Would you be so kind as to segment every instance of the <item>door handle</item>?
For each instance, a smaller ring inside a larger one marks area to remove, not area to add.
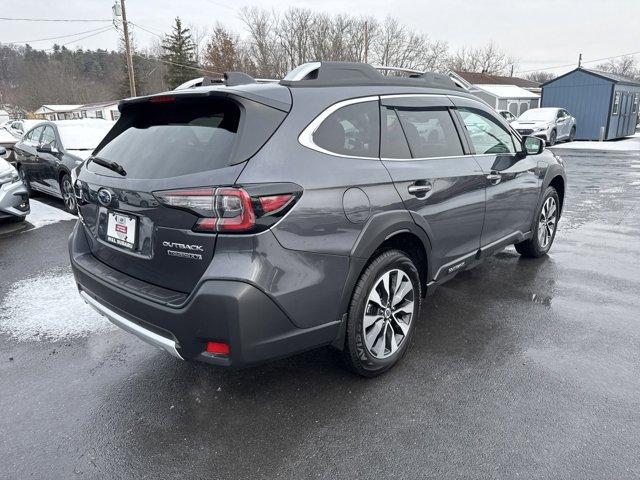
[[[429,182],[419,181],[414,184],[408,186],[408,193],[415,196],[422,196],[432,190],[432,186]]]
[[[496,184],[500,182],[502,178],[502,175],[498,173],[494,173],[492,172],[485,177],[494,184]]]

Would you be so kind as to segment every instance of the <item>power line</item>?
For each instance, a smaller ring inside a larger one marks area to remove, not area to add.
[[[197,71],[213,75],[224,75],[220,72],[216,72],[207,70],[205,68],[186,65],[174,62],[160,58],[161,57],[150,56],[143,54],[138,53],[134,53],[131,55],[136,56],[150,60],[160,62],[168,65],[172,65]]]
[[[0,42],[6,44],[21,44],[32,43],[51,40],[55,40],[59,39],[72,37],[89,33],[96,32],[99,30],[102,30],[106,27],[100,27],[98,28],[84,31],[66,35],[51,37],[36,39],[19,41],[5,42]]]
[[[164,36],[153,31],[149,29],[131,21],[128,22],[128,23],[133,26],[138,28],[159,38],[164,38]]]
[[[33,18],[20,18],[4,17],[0,17],[0,20],[9,21],[18,21],[41,22],[111,22],[111,19],[55,19]]]
[[[635,55],[640,54],[640,50],[635,52],[634,52],[613,56],[607,57],[591,60],[586,61],[582,60],[581,64],[591,63],[603,61],[627,56],[631,56]],[[577,64],[575,62],[568,64],[555,66],[551,67],[547,67],[529,70],[521,71],[517,72],[520,74],[541,71],[550,70],[560,68],[574,66]]]
[[[96,36],[100,34],[108,32],[113,30],[113,26],[108,26],[96,32],[77,39],[72,40],[66,43],[59,45],[59,47],[63,47],[73,43],[75,43],[82,40]],[[54,47],[50,48],[45,50],[46,51],[53,51]]]

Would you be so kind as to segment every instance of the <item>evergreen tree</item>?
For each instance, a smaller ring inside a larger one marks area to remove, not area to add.
[[[184,27],[179,17],[176,17],[172,33],[166,35],[162,45],[163,53],[161,58],[168,63],[165,78],[168,85],[172,89],[181,84],[197,76],[199,74],[192,68],[187,67],[197,67],[195,56],[196,47],[189,29]]]

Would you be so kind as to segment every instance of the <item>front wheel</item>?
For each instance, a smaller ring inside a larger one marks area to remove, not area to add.
[[[18,174],[20,178],[28,193],[29,197],[33,197],[33,192],[30,185],[29,181],[23,166],[19,165],[17,169],[18,170]]]
[[[389,250],[376,256],[362,274],[355,287],[348,313],[346,342],[344,354],[347,365],[357,374],[367,377],[374,377],[386,371],[398,362],[407,351],[416,321],[420,313],[422,294],[418,271],[412,260],[404,252],[397,250]]]
[[[572,142],[575,140],[576,132],[576,126],[572,127],[570,132],[568,141],[571,142]]]
[[[554,130],[553,129],[549,135],[549,138],[546,145],[551,146],[555,145],[557,138],[557,132]]]
[[[77,212],[77,208],[75,194],[71,183],[71,179],[68,174],[64,174],[60,181],[60,187],[65,207],[65,208],[69,213],[76,214]]]
[[[518,253],[525,257],[534,258],[538,258],[546,254],[550,249],[555,237],[560,211],[560,203],[557,191],[552,187],[548,187],[543,198],[542,204],[537,211],[536,222],[532,234],[532,238],[523,242],[516,244],[515,247]]]

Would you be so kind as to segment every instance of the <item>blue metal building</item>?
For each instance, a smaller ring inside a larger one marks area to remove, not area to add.
[[[576,140],[607,140],[625,137],[634,133],[638,122],[640,98],[640,82],[614,74],[582,68],[578,68],[542,85],[541,107],[558,107],[566,109],[570,114],[576,118],[577,125]]]

